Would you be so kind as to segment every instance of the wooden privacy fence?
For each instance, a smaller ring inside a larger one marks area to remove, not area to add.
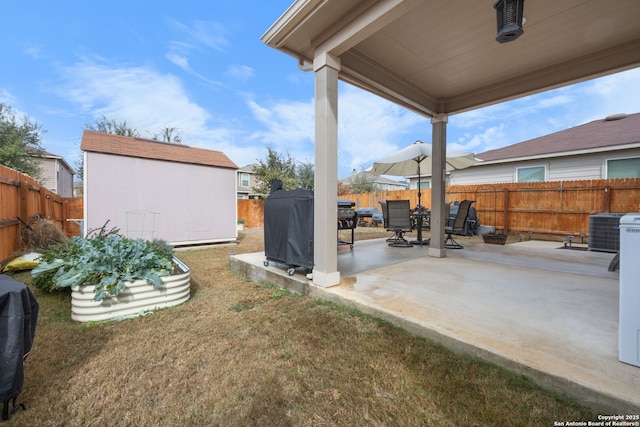
[[[250,228],[262,227],[264,224],[263,220],[264,214],[264,200],[260,199],[238,199],[237,204],[237,215],[238,219],[243,219],[245,222],[245,227]]]
[[[624,213],[640,211],[640,177],[630,179],[595,180],[531,183],[515,183],[451,186],[446,187],[446,196],[448,203],[466,199],[475,200],[474,206],[481,225],[494,226],[497,230],[509,233],[529,233],[556,236],[577,235],[589,232],[589,216],[602,213]],[[418,192],[414,189],[407,190],[382,191],[360,194],[351,194],[338,197],[356,202],[356,207],[380,207],[379,202],[387,200],[409,200],[413,208],[418,204]],[[246,227],[263,227],[263,200],[238,200],[238,217],[246,220]],[[430,189],[422,189],[421,204],[430,208],[432,204]]]
[[[67,221],[66,200],[71,200],[70,204],[75,204],[74,199],[65,199],[45,188],[35,179],[12,169],[0,165],[0,263],[7,261],[17,251],[21,248],[21,234],[26,224],[30,225],[39,219],[52,220],[69,236],[79,233],[78,227],[74,223]]]
[[[509,233],[529,233],[556,236],[577,235],[589,232],[589,216],[602,213],[624,213],[640,211],[640,178],[627,179],[573,181],[534,183],[516,183],[450,186],[446,188],[447,201],[475,200],[474,206],[481,225],[495,226],[497,230]],[[55,221],[67,236],[80,235],[79,226],[73,220],[83,219],[82,198],[62,198],[43,187],[35,179],[0,165],[0,262],[4,262],[20,249],[20,234],[23,227],[21,220],[29,224],[40,218]],[[339,198],[355,201],[357,207],[380,207],[379,202],[387,200],[409,200],[412,207],[418,204],[418,192],[414,189],[344,195]],[[264,227],[264,199],[237,200],[238,219],[244,219],[246,228]],[[430,189],[422,189],[421,194],[421,205],[432,207]]]
[[[481,225],[495,226],[497,230],[507,233],[528,233],[563,236],[582,233],[589,234],[589,216],[602,213],[627,213],[640,211],[640,178],[626,179],[566,181],[562,182],[516,183],[451,186],[446,187],[446,198],[448,202],[475,200],[474,206]],[[379,201],[409,199],[412,207],[417,206],[417,190],[400,190],[348,195],[339,197],[355,201],[357,207],[379,207]],[[422,190],[421,204],[431,208],[431,189]]]

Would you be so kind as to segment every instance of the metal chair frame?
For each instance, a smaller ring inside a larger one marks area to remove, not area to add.
[[[386,209],[387,219],[385,226],[388,231],[394,231],[394,236],[389,239],[389,246],[398,247],[412,247],[412,243],[405,239],[404,233],[412,230],[410,212],[410,200],[388,200],[383,208]],[[383,217],[385,214],[383,209]]]
[[[471,206],[476,200],[463,200],[459,205],[457,214],[452,224],[445,226],[445,231],[446,235],[444,245],[448,249],[463,249],[464,247],[453,238],[453,234],[461,235],[465,235],[465,226]]]

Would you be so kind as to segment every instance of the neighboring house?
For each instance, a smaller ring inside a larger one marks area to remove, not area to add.
[[[253,164],[244,166],[237,171],[237,199],[256,199],[260,198],[260,195],[256,193],[253,188],[256,182],[255,173],[255,168],[259,165]]]
[[[617,114],[558,132],[505,147],[476,154],[476,158],[484,160],[477,165],[466,169],[453,171],[450,175],[448,185],[480,184],[510,182],[532,182],[624,178],[640,178],[640,113],[627,115]]]
[[[44,151],[40,155],[35,157],[38,161],[41,172],[40,181],[44,187],[61,196],[70,198],[74,196],[74,181],[73,183],[74,172],[67,162],[60,156]]]
[[[357,173],[354,171],[352,175],[339,181],[341,183],[344,185],[352,185],[355,180],[361,179],[364,177],[367,181],[372,182],[376,191],[405,190],[409,188],[409,183],[402,181],[398,181],[381,176],[376,176],[365,172],[361,172]]]
[[[420,177],[420,185],[418,188],[418,179],[417,175],[413,175],[411,176],[406,176],[409,180],[409,189],[430,189],[431,187],[431,176],[429,175]],[[426,162],[430,161],[430,159],[427,159],[423,161]]]
[[[162,239],[174,245],[184,245],[233,241],[237,239],[236,165],[222,152],[190,147],[186,145],[108,134],[85,130],[82,139],[81,148],[84,152],[84,232],[107,225],[107,230],[116,227],[127,237],[148,239],[155,238]]]

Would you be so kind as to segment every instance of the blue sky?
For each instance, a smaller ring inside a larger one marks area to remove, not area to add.
[[[11,106],[18,115],[27,115],[47,131],[43,136],[44,149],[64,157],[73,166],[85,125],[103,117],[126,122],[146,138],[166,127],[176,127],[187,145],[222,151],[240,167],[266,158],[267,145],[302,162],[313,162],[313,74],[300,71],[294,59],[264,45],[259,39],[293,1],[287,0],[153,1],[25,1],[4,3],[0,31],[0,101]],[[530,139],[619,113],[640,113],[640,68],[450,117],[447,130],[448,146],[477,153]],[[339,178],[346,177],[352,169],[364,170],[378,159],[419,139],[430,143],[431,127],[429,120],[342,82],[339,88]]]

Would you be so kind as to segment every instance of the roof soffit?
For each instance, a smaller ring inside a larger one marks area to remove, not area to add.
[[[341,79],[424,114],[442,112],[451,114],[635,67],[640,65],[640,3],[635,0],[619,0],[615,2],[579,0],[525,2],[525,34],[516,41],[501,45],[495,41],[495,19],[494,0],[450,0],[443,2],[432,0],[390,0],[370,1],[348,0],[298,1],[288,10],[306,11],[306,15],[297,16],[295,22],[278,21],[263,38],[264,42],[293,56],[310,61],[317,49],[340,55],[342,64]],[[278,39],[266,37],[277,33]]]

